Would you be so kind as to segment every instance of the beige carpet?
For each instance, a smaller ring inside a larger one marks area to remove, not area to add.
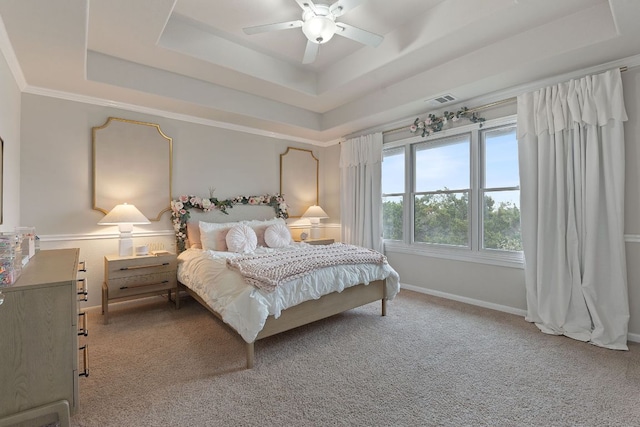
[[[640,345],[631,343],[629,352],[607,350],[563,337],[548,336],[516,316],[403,290],[388,307],[388,315],[381,318],[379,302],[256,343],[256,368],[245,371],[244,343],[197,303],[187,297],[179,311],[160,297],[111,305],[110,325],[103,325],[100,310],[89,310],[90,377],[80,379],[80,411],[72,417],[72,425],[82,426],[640,426]]]

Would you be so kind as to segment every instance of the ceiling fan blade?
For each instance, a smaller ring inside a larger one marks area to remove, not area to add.
[[[314,62],[317,56],[319,49],[320,44],[310,41],[308,41],[306,47],[303,60],[302,63],[305,64],[309,64]]]
[[[335,17],[339,17],[348,11],[358,6],[363,3],[363,0],[340,0],[330,5],[330,11]]]
[[[299,20],[295,21],[292,21],[280,23],[269,24],[250,27],[243,28],[244,33],[248,35],[272,31],[289,29],[302,27],[304,21]]]
[[[304,11],[311,10],[313,13],[317,15],[317,10],[314,4],[311,0],[295,0],[298,4],[303,10]]]
[[[383,41],[384,37],[374,33],[369,32],[353,26],[341,22],[336,24],[337,28],[336,34],[356,41],[369,46],[376,47]]]

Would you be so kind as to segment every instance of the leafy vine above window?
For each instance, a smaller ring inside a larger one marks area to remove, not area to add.
[[[439,117],[433,114],[429,114],[424,120],[416,119],[409,129],[411,133],[421,132],[422,137],[428,136],[442,130],[444,126],[451,122],[456,122],[461,119],[466,119],[474,123],[480,123],[480,128],[485,120],[484,118],[478,116],[478,112],[469,113],[468,107],[463,107],[456,112],[451,112],[445,111],[442,116]]]
[[[177,250],[179,254],[186,249],[187,229],[187,223],[190,218],[190,209],[198,209],[204,212],[216,210],[228,215],[227,210],[233,208],[234,205],[265,205],[274,207],[276,217],[285,219],[288,218],[288,208],[283,196],[279,194],[270,195],[267,194],[258,196],[238,196],[232,199],[220,200],[214,197],[203,198],[192,195],[183,195],[171,201],[172,222],[176,236]]]

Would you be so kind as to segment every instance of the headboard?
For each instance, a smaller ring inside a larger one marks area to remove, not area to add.
[[[206,198],[190,195],[181,196],[171,202],[172,220],[176,236],[176,245],[178,254],[187,248],[187,241],[188,237],[187,228],[188,223],[199,223],[199,221],[212,222],[228,222],[248,220],[266,220],[276,217],[284,219],[288,218],[287,205],[283,197],[279,194],[271,195],[267,194],[259,196],[239,196],[232,199],[222,200],[212,197]]]

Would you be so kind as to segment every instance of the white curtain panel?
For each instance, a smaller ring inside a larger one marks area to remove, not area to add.
[[[383,140],[382,133],[377,133],[369,135],[362,136],[344,141],[341,145],[340,163],[341,175],[341,223],[342,229],[341,236],[343,242],[382,251],[382,214],[381,191],[381,169]]]
[[[534,322],[544,333],[561,334],[606,348],[626,350],[629,315],[624,236],[624,189],[625,163],[623,122],[627,120],[620,70],[616,69],[598,75],[590,76],[518,96],[518,133],[521,192],[521,214],[526,283],[527,321]]]

